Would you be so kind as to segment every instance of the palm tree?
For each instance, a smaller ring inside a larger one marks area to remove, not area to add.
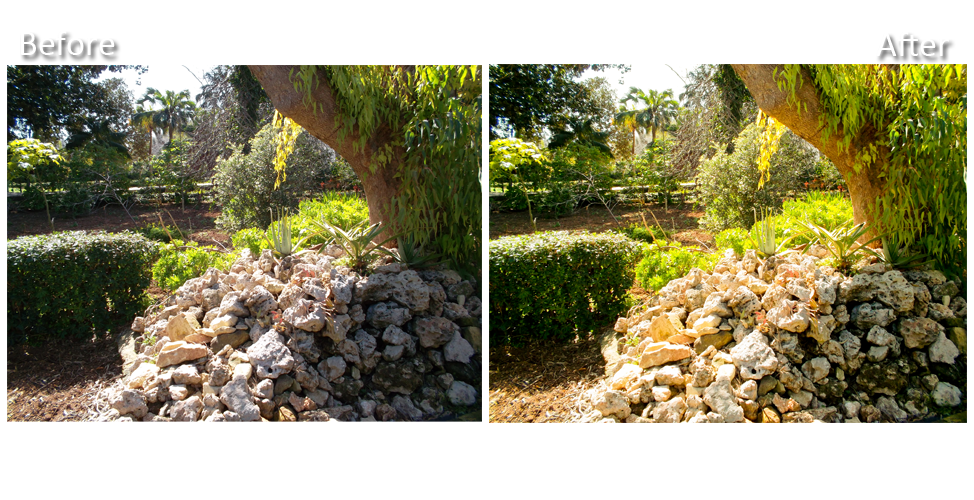
[[[631,87],[628,95],[620,101],[620,112],[615,115],[615,123],[628,127],[634,133],[633,152],[635,156],[636,138],[636,131],[641,130],[649,130],[651,134],[651,143],[655,143],[657,129],[663,129],[671,123],[676,116],[680,105],[673,97],[673,90],[659,92],[650,89],[647,93],[635,87]],[[629,102],[635,103],[631,108]],[[641,103],[644,107],[640,108]]]
[[[87,117],[84,121],[84,128],[70,133],[65,149],[72,149],[79,148],[91,143],[115,150],[126,158],[130,157],[128,149],[124,144],[128,134],[125,132],[117,132],[110,129],[110,120],[95,120]]]
[[[611,148],[607,145],[606,141],[610,136],[610,132],[601,132],[594,128],[594,118],[578,117],[568,117],[564,125],[555,129],[552,137],[548,144],[549,149],[553,149],[561,147],[573,142],[596,148],[612,158]]]
[[[189,99],[190,95],[188,89],[178,93],[167,90],[164,94],[153,88],[149,88],[140,102],[144,103],[157,104],[161,105],[161,109],[148,109],[136,114],[133,120],[140,124],[145,128],[150,129],[147,125],[150,121],[154,127],[166,129],[168,141],[172,142],[175,132],[191,123],[196,110],[196,104]]]

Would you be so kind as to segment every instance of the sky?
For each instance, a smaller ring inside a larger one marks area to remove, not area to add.
[[[620,70],[613,68],[598,72],[589,70],[583,74],[583,78],[589,78],[599,76],[606,78],[615,91],[618,98],[622,98],[627,95],[630,88],[634,86],[644,91],[651,89],[661,91],[672,89],[675,99],[683,92],[684,84],[680,77],[685,78],[687,73],[700,64],[679,63],[659,64],[629,64],[631,70],[623,74]]]
[[[101,78],[123,78],[136,100],[140,99],[150,87],[154,88],[164,93],[167,89],[177,92],[189,90],[191,99],[195,101],[201,89],[201,81],[205,81],[204,74],[216,65],[192,64],[164,64],[143,64],[149,68],[144,74],[140,75],[134,70],[126,70],[120,73],[104,72]]]

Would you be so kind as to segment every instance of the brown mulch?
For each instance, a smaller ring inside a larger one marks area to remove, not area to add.
[[[94,395],[121,375],[122,362],[113,333],[84,341],[56,340],[37,346],[7,346],[7,421],[79,421],[90,417]],[[204,244],[214,245],[214,240],[225,246],[230,246],[230,235],[216,227],[215,222],[220,213],[204,207],[188,207],[184,210],[178,205],[140,206],[130,209],[134,223],[120,206],[101,207],[92,214],[74,219],[55,218],[55,231],[102,230],[113,232],[133,229],[158,221],[161,215],[167,226],[175,224],[192,240]],[[21,236],[51,233],[44,211],[22,211],[7,213],[7,238],[11,239]],[[164,298],[168,293],[153,283],[147,291],[154,300]],[[120,325],[112,331],[116,333],[129,325]]]
[[[122,373],[122,362],[114,338],[106,337],[84,341],[55,340],[40,346],[7,346],[7,421],[81,421],[90,416],[88,410],[92,408],[93,397],[97,391],[110,385]]]
[[[519,347],[490,347],[489,389],[490,393],[489,422],[568,422],[580,412],[576,407],[579,395],[597,383],[604,375],[604,363],[598,340],[591,339],[562,344],[541,342]],[[712,248],[715,243],[713,234],[698,229],[698,221],[704,211],[691,205],[673,206],[651,205],[617,206],[610,212],[600,205],[583,208],[570,215],[556,219],[536,218],[537,231],[562,230],[587,230],[593,232],[604,232],[633,223],[654,225],[658,224],[672,234],[671,238],[687,245]],[[491,212],[489,223],[490,238],[529,233],[533,231],[527,212]],[[649,299],[651,292],[635,285],[629,292],[639,302]]]
[[[604,365],[598,340],[593,339],[576,340],[570,343],[537,342],[517,347],[503,346],[490,348],[489,381],[489,422],[566,422],[579,413],[575,406],[577,396],[597,382],[604,374]]]
[[[93,213],[75,218],[54,216],[54,231],[99,230],[114,232],[136,229],[154,223],[158,225],[161,218],[169,228],[175,223],[188,239],[204,244],[214,245],[214,240],[225,246],[230,244],[229,234],[216,227],[216,220],[220,215],[219,210],[212,210],[205,206],[188,206],[183,210],[179,204],[167,204],[156,206],[137,206],[129,209],[132,218],[119,205],[110,205],[97,208]],[[10,211],[7,216],[7,240],[28,235],[47,234],[51,232],[45,211]]]

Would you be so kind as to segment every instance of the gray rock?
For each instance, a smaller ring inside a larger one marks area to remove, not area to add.
[[[283,314],[283,320],[297,328],[311,332],[317,332],[323,329],[331,314],[325,310],[322,304],[305,299],[297,299],[292,306],[286,309]]]
[[[687,405],[682,397],[677,397],[659,404],[653,409],[653,417],[657,422],[666,423],[679,423],[687,410]]]
[[[189,421],[193,422],[199,420],[204,406],[198,395],[194,395],[184,400],[174,403],[169,412],[171,419],[175,421]]]
[[[879,303],[870,302],[855,306],[852,310],[850,317],[857,327],[864,330],[868,330],[874,325],[878,325],[884,327],[893,322],[896,318],[893,309],[882,307]]]
[[[620,419],[626,419],[632,412],[625,394],[622,391],[610,390],[600,394],[594,402],[594,407],[605,417],[610,417],[615,416]]]
[[[294,360],[289,349],[283,344],[280,334],[272,330],[264,334],[252,345],[246,351],[251,363],[254,367],[259,378],[275,378],[291,370],[294,365]]]
[[[187,364],[178,366],[172,374],[172,379],[176,384],[191,385],[197,385],[201,384],[201,377],[195,365]]]
[[[453,339],[443,346],[444,360],[463,363],[469,363],[470,358],[476,353],[470,343],[462,337],[459,331],[455,331]]]
[[[369,307],[366,317],[368,322],[374,327],[378,329],[384,329],[391,325],[400,327],[412,319],[411,315],[408,308],[400,307],[395,307],[395,303],[380,302]]]
[[[417,318],[414,323],[414,328],[413,332],[419,337],[421,345],[425,348],[437,348],[445,344],[453,339],[455,334],[459,334],[459,326],[452,322],[444,318],[434,317],[427,317],[425,318]]]
[[[113,395],[109,401],[113,409],[117,411],[121,415],[130,415],[136,419],[140,419],[148,414],[148,408],[143,394],[139,391],[132,389],[125,389]]]
[[[729,382],[725,380],[718,380],[705,389],[703,398],[704,402],[716,412],[720,414],[725,422],[732,423],[744,420],[744,411],[738,403]]]
[[[255,421],[260,420],[260,409],[254,402],[249,388],[247,384],[247,379],[242,376],[234,376],[228,384],[224,385],[220,393],[220,401],[240,417],[240,421]]]
[[[383,302],[392,300],[399,304],[408,308],[413,314],[427,310],[429,306],[429,289],[416,272],[411,270],[398,274],[374,274],[364,279],[357,284],[355,291],[356,298],[363,303]]]
[[[962,401],[962,391],[951,384],[944,382],[938,382],[933,390],[931,391],[930,396],[933,403],[939,406],[947,406],[952,407],[960,405]]]
[[[802,365],[802,373],[814,382],[818,382],[828,376],[831,366],[826,357],[816,357],[807,362]]]
[[[895,422],[904,422],[908,420],[908,415],[904,410],[900,408],[895,399],[883,396],[883,397],[878,398],[876,406],[884,416]]]
[[[446,392],[446,396],[450,403],[456,405],[470,406],[475,404],[477,400],[477,390],[472,386],[464,382],[454,380]]]
[[[740,375],[743,379],[752,379],[756,380],[774,372],[779,364],[774,352],[768,344],[767,338],[757,330],[749,334],[737,345],[730,352],[734,364],[737,368]]]
[[[954,343],[948,339],[944,333],[940,333],[936,341],[929,346],[928,352],[930,361],[949,364],[953,364],[960,352]]]
[[[392,403],[391,405],[395,410],[403,419],[407,420],[418,421],[423,419],[423,412],[415,407],[411,399],[407,397],[397,395],[392,398]]]

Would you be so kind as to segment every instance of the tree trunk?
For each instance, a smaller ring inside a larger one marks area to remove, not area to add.
[[[784,68],[779,65],[732,65],[763,112],[786,126],[793,132],[810,143],[833,162],[845,180],[850,193],[855,223],[866,222],[872,224],[875,219],[875,201],[883,192],[885,185],[878,174],[886,170],[889,152],[874,130],[867,128],[854,136],[847,149],[840,149],[839,141],[846,135],[841,127],[827,138],[823,137],[820,117],[824,112],[819,95],[813,84],[811,75],[803,68],[800,74],[802,83],[795,91],[796,99],[804,105],[801,112],[787,102],[789,91],[779,89],[772,74],[776,67],[779,72]],[[856,154],[868,144],[876,144],[880,156],[873,164],[857,173],[854,168]],[[860,241],[866,241],[879,235],[878,228],[872,227]]]
[[[339,112],[334,94],[327,80],[320,77],[318,86],[312,93],[312,99],[319,104],[317,113],[303,104],[304,94],[297,92],[289,77],[289,72],[293,69],[297,70],[297,66],[249,66],[251,71],[261,84],[277,111],[300,125],[312,135],[326,143],[348,162],[362,182],[369,208],[371,224],[380,223],[387,228],[392,226],[392,211],[391,200],[400,193],[401,181],[395,178],[404,154],[403,147],[393,145],[393,159],[386,166],[377,168],[373,174],[369,169],[374,154],[379,148],[392,140],[391,129],[385,125],[378,128],[362,150],[353,150],[353,143],[360,139],[357,127],[341,141],[338,140],[339,127],[336,119]]]

